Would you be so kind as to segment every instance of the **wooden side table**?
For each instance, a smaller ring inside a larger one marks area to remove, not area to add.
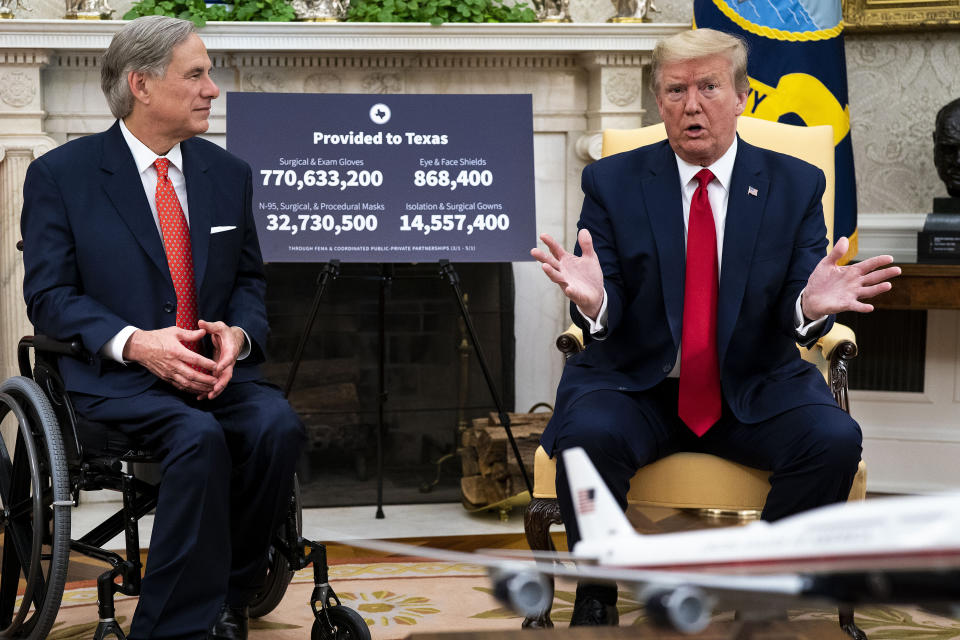
[[[907,309],[911,310],[930,309],[960,309],[960,264],[954,265],[904,263],[896,265],[901,267],[902,271],[900,276],[892,280],[893,286],[891,290],[867,301],[879,309]]]

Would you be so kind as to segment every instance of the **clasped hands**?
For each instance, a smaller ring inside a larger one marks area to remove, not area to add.
[[[174,326],[156,330],[136,330],[125,344],[123,358],[141,364],[159,378],[184,391],[197,394],[197,400],[216,398],[226,387],[232,376],[234,366],[245,340],[243,331],[237,327],[231,327],[222,322],[208,322],[200,319],[197,330],[187,330]],[[184,347],[183,342],[197,342],[209,334],[213,345],[213,360]]]
[[[848,250],[849,240],[843,236],[836,243],[829,255],[820,261],[809,277],[801,299],[802,313],[811,320],[844,311],[871,312],[874,306],[860,301],[892,289],[892,284],[887,280],[900,274],[900,267],[887,267],[894,260],[890,255],[875,256],[855,264],[840,266],[838,262]],[[580,229],[577,240],[583,254],[579,257],[567,252],[547,233],[540,236],[550,253],[537,248],[531,249],[531,255],[538,261],[548,278],[559,285],[566,296],[589,318],[595,321],[603,302],[603,273],[588,230]]]

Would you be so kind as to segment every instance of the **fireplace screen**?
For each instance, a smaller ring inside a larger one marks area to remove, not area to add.
[[[460,460],[455,454],[460,428],[496,409],[464,327],[453,289],[434,264],[388,266],[345,264],[338,278],[328,283],[289,398],[307,426],[308,443],[298,466],[303,504],[308,507],[376,504],[377,471],[376,456],[380,359],[380,296],[384,275],[388,275],[384,309],[384,374],[386,394],[383,425],[383,500],[385,504],[460,501]],[[469,311],[495,383],[507,410],[513,410],[514,379],[513,282],[510,264],[456,264]],[[320,264],[267,264],[267,304],[271,330],[265,374],[269,380],[283,387],[316,292]]]

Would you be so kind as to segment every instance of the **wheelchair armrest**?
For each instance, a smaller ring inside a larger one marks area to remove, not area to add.
[[[18,360],[21,373],[26,376],[31,369],[29,362],[29,352],[31,348],[39,354],[65,356],[73,358],[86,363],[92,362],[92,356],[83,346],[81,341],[77,338],[70,341],[61,341],[42,335],[24,336],[18,344]]]

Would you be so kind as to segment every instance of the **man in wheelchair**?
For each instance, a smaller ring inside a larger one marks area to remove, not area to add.
[[[160,458],[162,473],[151,544],[139,602],[131,625],[130,638],[246,638],[248,601],[263,585],[271,536],[283,517],[293,480],[294,466],[305,440],[302,424],[278,389],[264,382],[259,371],[267,335],[264,271],[251,208],[251,171],[248,165],[215,145],[196,137],[207,130],[211,103],[220,93],[210,75],[212,64],[192,22],[152,15],[127,23],[114,37],[100,64],[102,87],[116,122],[108,131],[71,141],[33,161],[25,178],[22,220],[25,271],[24,290],[29,316],[38,332],[60,340],[78,339],[93,356],[88,362],[61,357],[62,379],[79,417],[104,424],[134,439]]]

